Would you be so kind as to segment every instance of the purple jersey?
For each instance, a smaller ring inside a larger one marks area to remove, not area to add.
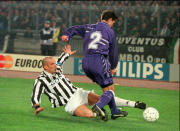
[[[83,37],[84,41],[84,56],[91,54],[101,54],[105,56],[109,56],[109,61],[111,65],[111,69],[112,69],[116,68],[118,61],[118,51],[117,46],[116,39],[114,31],[110,28],[108,24],[103,22],[99,22],[96,24],[90,24],[73,26],[67,29],[64,34],[68,36],[69,38],[69,39],[75,35],[79,35],[79,36]]]

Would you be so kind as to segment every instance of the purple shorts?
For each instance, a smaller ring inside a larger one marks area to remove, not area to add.
[[[93,55],[88,55],[83,58],[82,63],[82,67],[85,73],[91,80],[95,82],[103,88],[107,87],[108,86],[113,84],[113,78],[111,73],[111,69],[109,61],[106,57],[100,54],[91,54]]]

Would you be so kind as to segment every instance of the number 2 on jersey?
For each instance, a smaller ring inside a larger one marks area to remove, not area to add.
[[[93,32],[90,36],[91,39],[93,39],[90,43],[88,47],[88,49],[97,49],[98,48],[98,44],[96,43],[100,42],[100,41],[102,37],[101,32],[99,31],[95,31],[97,32]]]

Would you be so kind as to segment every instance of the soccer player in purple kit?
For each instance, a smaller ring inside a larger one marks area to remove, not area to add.
[[[118,18],[113,10],[106,10],[102,12],[101,17],[101,22],[94,24],[79,25],[73,26],[65,30],[64,35],[61,37],[62,41],[67,42],[75,35],[78,35],[84,38],[84,46],[83,50],[84,52],[84,56],[82,62],[82,67],[86,75],[93,81],[100,85],[103,91],[103,93],[101,96],[99,101],[93,106],[92,111],[96,112],[97,113],[103,114],[104,117],[102,119],[106,120],[108,119],[106,111],[103,109],[105,105],[109,105],[109,107],[111,111],[111,119],[115,119],[119,117],[126,117],[128,114],[128,112],[119,110],[116,105],[115,100],[115,90],[113,82],[113,78],[112,76],[116,71],[116,67],[118,63],[118,51],[115,34],[112,28],[115,22]]]

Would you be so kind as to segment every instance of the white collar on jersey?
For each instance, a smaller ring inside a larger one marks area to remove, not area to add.
[[[50,73],[44,70],[44,72],[52,81],[53,79],[53,74]]]

